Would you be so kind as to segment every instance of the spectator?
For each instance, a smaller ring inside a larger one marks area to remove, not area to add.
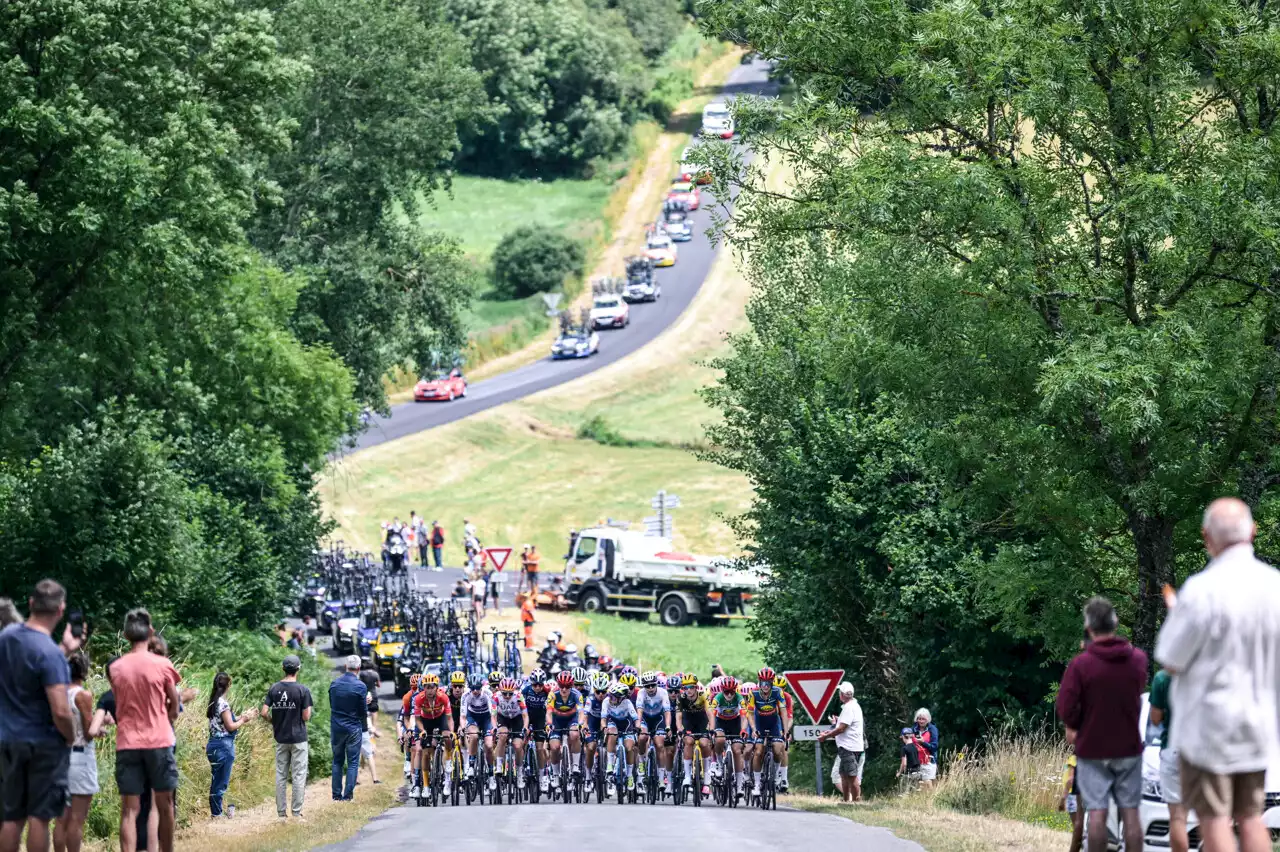
[[[477,574],[472,583],[472,600],[477,619],[483,618],[485,613],[485,605],[487,585],[483,575]]]
[[[0,630],[12,624],[20,622],[22,620],[19,612],[11,599],[6,597],[0,597]]]
[[[27,849],[31,852],[48,852],[50,821],[63,814],[67,800],[71,749],[77,734],[68,695],[70,674],[65,654],[52,639],[52,632],[65,611],[66,592],[59,583],[46,579],[37,584],[29,600],[29,616],[26,622],[10,624],[0,632],[0,824],[0,851],[17,852],[25,825],[27,832]]]
[[[376,762],[376,745],[374,741],[377,735],[376,730],[371,726],[362,732],[361,745],[361,763],[367,763],[370,770],[372,782],[376,784],[382,784],[381,780],[377,777]]]
[[[158,842],[160,852],[172,852],[174,827],[174,792],[179,781],[174,751],[176,741],[173,726],[179,712],[180,698],[177,687],[181,677],[167,657],[148,652],[148,641],[153,634],[151,618],[146,609],[134,609],[125,616],[124,637],[132,648],[111,666],[111,680],[116,709],[114,716],[117,724],[115,777],[121,797],[120,841],[122,850],[136,849],[139,838],[136,823],[141,807],[141,796],[145,790],[151,789],[153,811],[158,813]]]
[[[527,594],[518,594],[515,599],[520,607],[521,618],[524,634],[524,650],[529,651],[535,650],[533,639],[533,626],[536,621],[536,605],[533,593]]]
[[[540,558],[535,545],[529,544],[527,553],[523,559],[523,566],[526,573],[528,586],[529,590],[536,594],[539,590],[538,578]]]
[[[352,799],[357,778],[363,734],[368,725],[367,706],[367,689],[357,674],[362,666],[359,656],[351,655],[346,658],[345,672],[330,685],[329,694],[331,717],[331,743],[333,755],[332,772],[332,793],[335,801],[348,801]]]
[[[464,542],[468,544],[472,542],[478,543],[477,527],[468,520],[464,518],[463,527]]]
[[[285,622],[281,622],[276,625],[275,631],[280,641],[282,647],[287,645],[291,637],[291,632],[289,631]]]
[[[901,730],[900,763],[897,774],[897,778],[906,778],[909,787],[922,780],[922,768],[927,758],[927,749],[917,741],[915,728],[908,727]]]
[[[725,673],[722,666],[719,664],[713,664],[711,668],[711,675],[712,679],[724,677]]]
[[[307,726],[313,711],[313,700],[309,688],[297,682],[301,661],[297,655],[287,655],[282,662],[283,678],[268,690],[261,712],[264,717],[270,716],[276,747],[276,803],[278,818],[287,820],[286,803],[286,786],[292,782],[292,816],[301,821],[306,788],[309,753]]]
[[[97,735],[92,724],[95,712],[92,693],[83,686],[89,670],[89,660],[80,652],[69,657],[70,683],[68,694],[75,737],[72,744],[68,782],[70,800],[63,813],[55,822],[53,840],[55,852],[79,852],[83,839],[83,830],[94,795],[99,792],[98,774],[93,740]]]
[[[431,527],[431,536],[430,540],[435,571],[442,571],[442,553],[445,542],[444,530],[438,521],[433,520]]]
[[[1072,660],[1063,676],[1056,704],[1057,713],[1068,729],[1076,731],[1077,781],[1086,815],[1089,852],[1104,852],[1107,841],[1107,811],[1113,798],[1121,816],[1126,849],[1142,849],[1142,831],[1138,812],[1142,791],[1142,759],[1143,739],[1139,731],[1141,696],[1147,681],[1147,655],[1116,634],[1119,621],[1112,603],[1103,597],[1094,597],[1084,606],[1084,625],[1090,641],[1086,649]]]
[[[361,668],[358,675],[361,682],[365,684],[368,693],[367,698],[367,708],[369,716],[368,722],[371,729],[376,727],[376,719],[375,715],[379,710],[377,697],[381,686],[381,680],[370,657],[361,659]]]
[[[417,517],[416,512],[411,511],[410,524],[414,531],[419,553],[419,563],[424,570],[428,567],[428,553],[431,543],[431,532],[421,515]]]
[[[487,587],[492,604],[496,614],[501,617],[501,608],[500,599],[505,582],[505,572],[495,567],[491,567],[487,576]]]
[[[1059,811],[1065,810],[1069,817],[1072,827],[1071,839],[1069,843],[1069,852],[1081,852],[1083,841],[1083,812],[1079,806],[1079,795],[1076,777],[1077,759],[1074,753],[1068,756],[1064,769],[1062,797],[1058,807]]]
[[[1178,750],[1182,798],[1186,808],[1196,811],[1205,851],[1216,852],[1236,849],[1235,822],[1242,852],[1269,852],[1271,844],[1263,818],[1265,769],[1280,749],[1277,715],[1280,699],[1280,573],[1254,557],[1252,542],[1257,531],[1248,507],[1241,500],[1226,498],[1213,501],[1204,514],[1202,536],[1211,561],[1205,569],[1187,580],[1172,607],[1156,641],[1156,658],[1172,673],[1171,698],[1178,711],[1172,720],[1172,746]]]
[[[248,708],[242,718],[237,717],[226,696],[232,680],[227,672],[217,672],[206,711],[209,734],[206,752],[211,768],[211,780],[209,798],[211,817],[223,816],[223,797],[229,785],[236,754],[235,749],[235,738],[239,729],[257,716],[257,708]]]
[[[1169,810],[1169,828],[1168,839],[1171,852],[1189,852],[1189,839],[1187,829],[1187,809],[1182,803],[1180,777],[1178,766],[1178,749],[1172,746],[1170,731],[1172,708],[1169,696],[1171,676],[1167,669],[1161,669],[1152,680],[1149,698],[1150,705],[1149,724],[1164,727],[1160,744],[1160,766],[1159,771],[1161,795]]]
[[[865,758],[865,743],[863,711],[854,696],[854,686],[848,682],[841,682],[836,693],[841,703],[840,715],[829,717],[829,721],[835,727],[819,735],[818,741],[834,739],[837,747],[843,801],[849,803],[861,801],[861,782]],[[722,676],[722,671],[718,665],[713,667],[713,676]]]
[[[920,708],[915,715],[915,722],[916,742],[924,747],[928,753],[928,760],[922,764],[920,772],[922,786],[926,789],[930,789],[936,777],[938,765],[939,735],[937,727],[932,724],[931,712],[926,708]]]

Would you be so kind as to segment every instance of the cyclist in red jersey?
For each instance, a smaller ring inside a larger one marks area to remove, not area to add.
[[[430,743],[433,737],[441,738],[445,752],[445,759],[443,763],[445,787],[449,788],[452,771],[452,728],[451,705],[449,698],[440,688],[439,675],[428,673],[421,676],[422,689],[413,701],[412,709],[418,752],[418,762],[414,786],[410,793],[410,798],[416,798],[420,793],[423,777],[422,745]]]

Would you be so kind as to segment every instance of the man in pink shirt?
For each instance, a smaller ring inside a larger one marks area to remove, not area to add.
[[[180,677],[169,658],[148,652],[148,641],[153,633],[150,614],[144,609],[134,609],[126,615],[124,634],[132,649],[111,665],[110,678],[117,709],[116,757],[115,778],[122,798],[120,836],[121,852],[134,852],[136,845],[136,821],[140,808],[140,797],[147,788],[153,790],[153,806],[159,817],[159,840],[161,852],[172,852],[174,828],[173,796],[177,786],[178,776],[174,751],[175,739],[173,724],[178,716],[180,699],[177,688]]]

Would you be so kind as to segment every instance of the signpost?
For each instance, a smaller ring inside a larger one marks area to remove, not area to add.
[[[828,727],[822,725],[822,715],[834,695],[838,685],[844,675],[844,670],[800,670],[783,672],[798,703],[806,712],[814,726],[793,726],[793,735],[797,741],[813,740],[815,744],[815,768],[817,795],[823,796],[821,743],[817,741],[817,735]],[[806,736],[801,736],[802,729],[806,732]]]
[[[657,515],[644,518],[645,530],[645,535],[667,538],[674,537],[674,526],[671,518],[667,513],[669,509],[677,508],[681,506],[680,498],[676,495],[670,495],[661,489],[650,502],[651,507],[657,511]]]
[[[503,571],[513,549],[510,547],[488,547],[482,549],[489,561],[494,565],[497,571]]]
[[[794,725],[792,729],[792,733],[794,741],[816,741],[819,734],[825,731],[831,730],[832,726],[826,725]]]
[[[556,317],[559,313],[558,306],[562,296],[561,293],[550,292],[541,294],[547,310],[545,314],[549,317]]]

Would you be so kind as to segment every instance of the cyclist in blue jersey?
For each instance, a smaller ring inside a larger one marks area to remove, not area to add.
[[[664,685],[660,685],[658,675],[651,671],[645,671],[640,679],[640,688],[635,703],[640,719],[638,742],[640,752],[646,754],[651,736],[657,750],[659,763],[659,780],[663,785],[667,794],[671,794],[670,763],[666,748],[666,736],[671,727],[671,705],[669,695]]]
[[[521,694],[525,702],[531,738],[536,745],[540,789],[545,793],[549,791],[549,782],[546,775],[548,734],[547,708],[551,693],[546,672],[535,668],[529,676],[527,685],[522,689]]]
[[[758,672],[758,684],[752,699],[756,734],[758,741],[755,747],[752,764],[755,790],[761,790],[761,773],[765,750],[764,739],[766,735],[773,738],[771,746],[774,754],[779,786],[785,786],[786,778],[784,765],[785,745],[784,733],[789,724],[786,719],[786,706],[785,694],[774,682],[777,673],[766,665]]]
[[[581,741],[579,731],[582,721],[583,697],[574,687],[574,677],[572,671],[561,671],[556,678],[558,689],[550,695],[549,703],[551,724],[549,734],[551,757],[551,780],[553,784],[558,781],[560,773],[560,759],[564,741],[568,740],[570,755],[570,771],[575,775],[579,773]]]
[[[609,700],[606,706],[606,746],[608,757],[607,772],[611,777],[616,770],[616,747],[619,736],[623,740],[627,764],[626,770],[628,791],[634,788],[635,746],[636,731],[639,721],[639,716],[634,705],[629,698],[630,689],[621,682],[610,687]]]

